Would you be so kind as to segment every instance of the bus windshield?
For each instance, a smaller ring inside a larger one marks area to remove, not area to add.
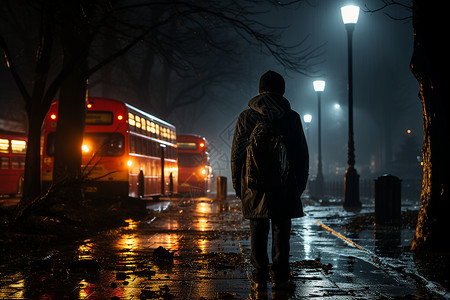
[[[178,153],[178,165],[182,167],[197,167],[201,166],[205,163],[204,159],[204,155],[203,155],[199,153]]]
[[[119,133],[85,133],[84,136],[82,148],[83,155],[91,154],[89,155],[106,156],[119,156],[124,154],[124,138],[123,134]],[[47,140],[47,156],[54,156],[55,148],[55,132],[51,132],[53,133],[49,133]]]

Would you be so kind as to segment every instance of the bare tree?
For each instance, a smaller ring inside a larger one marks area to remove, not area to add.
[[[26,2],[19,2],[11,3],[4,1],[2,4],[2,14],[12,18],[12,22],[21,26],[23,37],[32,39],[37,36],[34,44],[35,54],[34,66],[35,70],[33,76],[32,83],[27,86],[23,76],[19,73],[14,59],[17,54],[12,54],[3,32],[0,36],[0,46],[3,51],[7,66],[9,69],[25,102],[25,108],[28,118],[28,144],[27,149],[23,200],[28,201],[40,194],[40,135],[41,125],[43,120],[52,100],[56,94],[63,76],[58,76],[51,85],[48,83],[50,74],[51,60],[53,45],[54,30],[53,25],[53,16],[54,12],[52,3],[48,2],[43,2],[36,7],[30,9],[38,9],[39,13],[30,16],[24,21],[37,21],[39,30],[36,36],[26,34],[27,30],[31,24],[27,23],[21,23],[22,18],[17,9],[26,7]]]
[[[441,9],[437,9],[436,4],[425,0],[400,1],[382,0],[382,6],[374,11],[383,11],[393,18],[401,20],[412,17],[414,36],[413,53],[410,65],[411,70],[418,82],[420,87],[419,95],[422,105],[424,138],[422,150],[423,160],[423,174],[419,216],[416,230],[412,246],[413,250],[448,251],[448,245],[441,240],[447,236],[450,227],[450,220],[447,213],[450,208],[450,176],[448,171],[450,167],[450,140],[448,136],[450,129],[450,108],[445,81],[449,63],[448,45],[437,35],[443,28],[447,28],[446,11]],[[408,13],[401,17],[387,13],[386,10],[393,6],[404,8]]]
[[[262,51],[273,57],[286,68],[301,73],[309,73],[311,66],[311,60],[318,54],[315,49],[307,48],[300,49],[301,41],[297,45],[285,46],[280,41],[280,28],[267,27],[256,19],[265,12],[257,9],[263,5],[269,9],[274,6],[289,7],[299,4],[302,0],[294,0],[284,4],[272,0],[224,1],[214,0],[202,2],[192,0],[174,1],[141,0],[136,2],[99,0],[93,1],[71,1],[69,5],[64,2],[54,0],[24,1],[2,1],[16,12],[25,7],[32,7],[39,21],[36,27],[40,30],[40,39],[36,41],[37,49],[35,80],[27,88],[15,66],[14,59],[4,35],[0,32],[0,44],[11,72],[26,102],[29,119],[29,146],[27,152],[25,179],[25,190],[22,201],[26,202],[39,195],[39,141],[41,124],[51,102],[61,87],[59,121],[64,119],[69,122],[64,125],[58,124],[58,132],[69,130],[64,134],[57,134],[57,146],[56,163],[55,181],[70,177],[77,179],[81,162],[81,137],[83,132],[85,91],[85,80],[103,67],[126,53],[141,42],[149,43],[155,52],[165,56],[167,49],[173,51],[167,58],[174,65],[188,67],[191,63],[185,59],[191,49],[182,42],[197,40],[197,45],[204,44],[217,49],[227,49],[214,33],[219,28],[228,28],[233,30],[235,36],[248,43],[261,47]],[[118,46],[94,61],[90,55],[94,46],[111,33],[119,39]],[[68,132],[74,135],[72,148],[64,147]],[[182,34],[177,35],[179,40],[168,34],[174,27],[182,33],[188,33],[189,38]],[[56,61],[57,70],[50,80],[50,71]],[[57,43],[61,48],[54,47],[53,43]],[[61,64],[61,57],[65,58]]]

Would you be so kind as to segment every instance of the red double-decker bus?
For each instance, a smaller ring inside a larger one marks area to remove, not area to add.
[[[212,170],[210,164],[209,154],[207,150],[207,142],[205,138],[197,135],[177,135],[178,157],[178,192],[183,193],[195,193],[204,194],[210,191],[212,179]]]
[[[22,133],[0,130],[0,194],[5,195],[13,195],[22,193],[23,183],[23,179],[27,142],[27,137],[25,133]]]
[[[164,121],[121,101],[102,98],[89,98],[87,102],[86,123],[82,151],[82,169],[89,179],[85,192],[90,193],[96,193],[100,195],[142,197],[166,195],[176,193],[178,173],[176,143],[176,130],[174,126]],[[55,134],[58,117],[58,102],[53,102],[45,120],[43,136],[44,140],[42,160],[42,183],[44,189],[52,183],[55,145]]]

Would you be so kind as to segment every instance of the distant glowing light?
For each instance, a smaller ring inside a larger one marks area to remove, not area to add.
[[[201,172],[203,175],[206,175],[206,169],[202,169]]]
[[[123,116],[122,115],[118,115],[117,118],[120,122],[123,118]]]
[[[408,135],[411,135],[412,131],[409,129],[406,131]]]
[[[335,109],[337,110],[341,108],[340,104],[336,103],[334,106]]]
[[[201,149],[202,148],[206,146],[205,145],[202,141],[199,145]]]
[[[132,165],[132,161],[130,160],[129,161],[128,159],[127,164],[129,167]]]
[[[53,120],[56,120],[56,114],[53,114],[49,117]]]
[[[92,104],[90,103],[88,103],[87,106],[87,108],[92,108]]]
[[[90,151],[89,146],[85,144],[83,145],[82,146],[82,151],[86,153]]]
[[[308,114],[305,114],[303,117],[304,122],[306,123],[310,123],[312,120],[312,115]]]

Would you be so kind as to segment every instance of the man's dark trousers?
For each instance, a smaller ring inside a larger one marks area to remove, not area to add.
[[[268,241],[268,236],[270,228],[270,222],[272,225],[272,263],[271,270],[273,282],[283,282],[288,280],[290,272],[289,263],[290,238],[291,222],[290,218],[269,219],[263,218],[256,218],[254,219],[250,219],[251,243],[251,262],[254,268],[253,276],[253,280],[259,283],[266,282],[269,278],[269,260],[267,251]]]

